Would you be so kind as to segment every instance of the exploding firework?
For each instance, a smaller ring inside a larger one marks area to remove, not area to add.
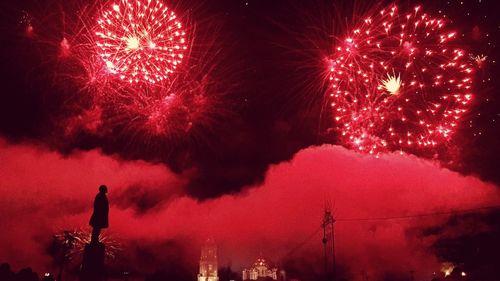
[[[227,110],[222,107],[223,97],[229,90],[232,73],[226,68],[220,66],[219,23],[202,19],[204,25],[197,25],[199,15],[178,2],[174,8],[166,0],[136,0],[96,1],[90,4],[74,0],[52,14],[43,12],[44,6],[39,10],[31,11],[42,25],[35,25],[37,33],[34,39],[48,65],[54,66],[53,79],[66,108],[53,120],[58,120],[57,126],[65,140],[77,140],[81,133],[116,140],[139,148],[150,147],[155,154],[166,149],[167,154],[179,140],[192,140],[196,143],[208,141],[207,133],[212,133],[215,124]]]
[[[64,249],[66,258],[73,260],[81,258],[83,254],[86,245],[90,243],[90,233],[79,229],[69,231],[63,231],[55,235],[54,234],[55,242]],[[117,254],[122,250],[122,244],[112,237],[113,236],[101,234],[98,240],[106,245],[105,257],[112,260],[116,258]]]
[[[329,62],[329,95],[336,132],[342,145],[357,151],[375,154],[386,151],[404,151],[413,152],[427,149],[432,150],[449,141],[455,132],[468,108],[472,97],[472,68],[468,61],[468,55],[452,41],[457,37],[457,33],[446,29],[446,20],[442,18],[435,18],[423,12],[421,7],[417,7],[407,12],[400,12],[395,5],[374,15],[365,18],[346,35],[338,41]]]
[[[488,57],[488,56],[480,54],[481,55],[476,55],[470,54],[470,59],[476,64],[478,68],[482,68],[482,67],[485,63]]]
[[[193,127],[200,126],[210,126],[210,116],[213,116],[212,108],[216,107],[214,98],[207,94],[207,87],[210,87],[210,80],[206,77],[199,80],[194,80],[184,75],[180,75],[178,80],[173,81],[169,84],[164,83],[165,87],[159,87],[140,91],[133,94],[122,94],[116,95],[112,102],[112,106],[107,107],[111,109],[104,113],[108,116],[106,124],[115,128],[119,128],[121,132],[134,138],[139,137],[150,144],[150,141],[183,139],[183,136],[193,136]]]
[[[111,3],[98,20],[97,28],[95,32],[98,54],[104,62],[109,72],[116,75],[121,79],[130,83],[146,82],[157,83],[168,78],[176,69],[183,59],[184,52],[187,48],[185,36],[182,25],[175,14],[159,0],[120,0]]]
[[[23,10],[22,15],[19,21],[19,24],[24,27],[25,34],[28,38],[29,37],[33,36],[33,27],[32,20],[33,20],[31,16],[28,12],[24,11]]]
[[[227,98],[235,84],[232,62],[222,64],[223,55],[220,34],[220,22],[214,18],[206,19],[200,9],[193,9],[190,1],[146,0],[104,0],[92,1],[68,0],[62,4],[55,0],[40,2],[40,6],[25,12],[19,20],[22,34],[29,25],[36,31],[29,40],[40,54],[46,71],[48,87],[54,87],[56,95],[52,95],[46,99],[55,99],[60,107],[52,112],[53,127],[57,132],[54,141],[63,146],[72,146],[83,138],[90,137],[112,142],[116,153],[140,155],[146,159],[171,159],[195,146],[208,145],[221,126],[216,125],[231,113],[227,104]],[[52,9],[57,4],[60,9]]]

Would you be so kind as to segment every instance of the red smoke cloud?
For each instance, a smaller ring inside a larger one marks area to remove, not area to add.
[[[172,173],[165,167],[140,161],[123,161],[112,156],[104,156],[98,151],[80,152],[67,156],[33,145],[10,145],[0,139],[0,157],[1,161],[0,178],[0,226],[2,230],[0,236],[0,260],[9,262],[16,266],[31,266],[42,267],[50,263],[50,258],[45,256],[47,244],[51,241],[52,235],[64,229],[72,229],[87,225],[92,206],[93,199],[99,185],[105,183],[111,187],[115,193],[134,186],[148,186],[151,192],[165,197],[180,191],[183,185],[182,179]]]
[[[385,155],[379,159],[354,153],[341,147],[328,145],[308,148],[298,152],[292,160],[272,166],[261,186],[252,187],[237,195],[228,195],[212,200],[200,202],[183,194],[183,187],[190,178],[186,175],[175,175],[163,166],[137,161],[127,161],[103,155],[99,151],[79,152],[66,157],[32,145],[11,145],[4,143],[0,145],[2,165],[0,172],[1,209],[0,224],[4,230],[0,236],[0,260],[8,261],[17,266],[30,265],[47,266],[49,257],[44,256],[44,248],[51,235],[59,229],[87,226],[92,201],[99,184],[106,183],[110,190],[111,213],[109,230],[124,241],[124,245],[150,245],[164,241],[177,241],[193,266],[198,258],[200,244],[208,237],[215,238],[219,246],[219,264],[224,265],[231,259],[234,270],[251,264],[260,251],[275,262],[298,260],[317,265],[307,270],[321,271],[321,233],[305,240],[320,227],[325,199],[333,201],[336,219],[336,241],[338,262],[349,269],[352,279],[361,280],[361,271],[366,271],[372,280],[387,272],[408,272],[414,269],[416,277],[429,277],[438,269],[438,261],[430,247],[438,236],[423,235],[421,229],[445,222],[448,216],[432,216],[408,219],[353,221],[345,219],[389,217],[467,209],[499,204],[500,194],[496,186],[441,168],[437,164],[411,156]],[[152,250],[159,257],[173,254]],[[465,226],[454,231],[472,231]]]

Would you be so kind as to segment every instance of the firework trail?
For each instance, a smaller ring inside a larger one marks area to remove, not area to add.
[[[420,6],[408,11],[399,11],[395,5],[378,13],[366,17],[338,41],[329,61],[329,96],[335,129],[342,145],[360,152],[375,154],[390,151],[405,151],[413,153],[425,150],[431,151],[448,142],[456,131],[468,109],[472,99],[473,69],[469,61],[469,56],[455,41],[457,33],[446,28],[447,21],[443,18],[435,18],[423,12]]]

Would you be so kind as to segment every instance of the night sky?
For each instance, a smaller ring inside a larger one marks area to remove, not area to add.
[[[213,0],[195,0],[167,1],[179,15],[190,14],[188,22],[196,24],[196,38],[191,55],[195,65],[201,65],[200,73],[210,68],[210,77],[214,82],[208,86],[214,93],[201,113],[211,117],[179,133],[144,137],[142,130],[127,130],[124,124],[102,128],[93,126],[91,101],[82,94],[92,90],[82,89],[76,78],[80,70],[58,57],[60,42],[77,24],[74,15],[84,6],[83,1],[5,1],[1,4],[0,75],[0,142],[5,163],[4,181],[0,180],[0,187],[6,194],[5,209],[17,202],[28,205],[38,199],[34,194],[20,200],[19,194],[8,191],[13,187],[29,192],[34,184],[39,192],[61,204],[66,201],[76,204],[67,211],[72,215],[56,222],[59,229],[65,224],[85,225],[90,201],[100,182],[110,182],[110,196],[117,211],[116,221],[130,219],[130,225],[142,225],[139,218],[152,223],[154,215],[176,222],[166,228],[177,228],[186,232],[165,231],[159,226],[152,227],[159,235],[133,234],[120,221],[117,232],[131,242],[146,236],[152,239],[144,252],[154,256],[159,242],[166,251],[185,251],[180,245],[191,237],[194,230],[188,224],[203,223],[203,212],[209,212],[216,228],[229,228],[227,217],[231,214],[244,221],[249,219],[244,215],[253,210],[257,218],[267,217],[262,209],[282,204],[284,217],[295,202],[301,202],[300,194],[319,204],[319,220],[325,192],[331,195],[338,204],[337,208],[346,207],[345,217],[363,217],[378,209],[380,204],[389,206],[380,215],[385,216],[404,214],[483,207],[498,204],[500,179],[500,100],[498,96],[500,20],[498,13],[500,2],[492,0],[450,1],[398,1],[400,10],[420,3],[425,11],[434,15],[446,15],[453,29],[458,31],[460,44],[470,54],[487,56],[485,63],[474,72],[474,99],[455,136],[438,158],[423,154],[403,156],[388,153],[380,165],[369,156],[358,154],[340,147],[335,133],[331,131],[331,115],[325,107],[324,58],[331,50],[333,37],[343,35],[356,17],[393,3],[389,1]],[[411,232],[439,248],[456,240],[447,240],[460,223],[440,219],[436,221],[401,224],[383,234],[390,238],[394,230],[403,237]],[[269,245],[293,235],[287,231],[274,230],[274,222],[265,222],[271,233],[261,236],[242,238],[252,249],[260,244]],[[499,232],[494,214],[463,218],[461,228],[476,223],[491,231],[485,234],[469,233],[469,238]],[[371,189],[392,192],[391,187],[400,185],[413,189],[429,187],[422,197],[402,191],[401,202],[395,203]],[[440,180],[456,203],[427,199],[437,195]],[[357,192],[348,192],[361,186],[360,201],[371,207],[361,210],[349,207]],[[302,225],[298,236],[284,244],[290,246],[315,230]],[[237,268],[257,253],[233,257]],[[33,209],[52,214],[55,207],[41,203]],[[228,240],[221,230],[208,230],[213,236]],[[356,255],[342,254],[347,268]],[[248,210],[238,208],[238,200],[256,207]],[[185,225],[177,220],[175,209],[187,217]],[[319,179],[302,179],[299,175],[317,173]],[[275,218],[287,222],[305,219],[302,215],[287,219]],[[66,175],[89,177],[80,183]],[[394,252],[411,247],[407,239]],[[24,260],[12,254],[12,261],[24,266]],[[324,191],[329,185],[339,189],[339,201],[336,192]],[[377,172],[395,180],[378,181]],[[18,206],[12,209],[25,215],[29,212]],[[315,194],[300,190],[316,190],[315,183],[322,188]],[[23,175],[32,173],[35,179],[18,179]],[[196,255],[198,250],[189,248],[186,256]],[[3,219],[1,223],[15,228],[16,224]],[[340,234],[356,233],[357,228],[353,227]],[[231,256],[229,246],[222,246],[226,256]],[[172,245],[157,238],[161,235],[166,236]],[[72,193],[71,185],[85,190]],[[26,28],[31,25],[34,33],[28,34]],[[203,235],[196,235],[195,241],[203,240]],[[171,260],[156,259],[155,264]],[[0,255],[0,262],[10,257]],[[113,195],[113,182],[118,191]],[[414,259],[425,260],[423,254]],[[367,257],[362,263],[371,264]],[[328,183],[329,170],[333,175]],[[38,232],[29,237],[44,235]]]
[[[32,40],[23,36],[23,25],[19,23],[23,11],[47,12],[50,8],[34,1],[24,1],[20,3],[6,5],[5,11],[12,11],[3,19],[4,39],[6,44],[2,44],[2,78],[3,82],[0,127],[3,136],[14,141],[31,140],[47,143],[54,149],[68,153],[75,149],[101,148],[107,153],[117,153],[126,158],[163,162],[177,172],[195,167],[199,172],[193,179],[190,189],[194,196],[204,198],[241,190],[245,186],[260,181],[269,164],[276,163],[289,159],[300,149],[314,144],[335,143],[335,136],[326,133],[330,125],[321,110],[324,104],[321,86],[321,54],[317,47],[328,48],[328,40],[320,42],[317,30],[340,32],[351,16],[373,9],[372,5],[356,3],[355,7],[347,1],[316,1],[310,4],[299,1],[226,1],[181,3],[182,8],[195,6],[194,13],[202,19],[201,25],[217,26],[216,42],[212,48],[220,53],[218,57],[223,86],[230,89],[221,99],[223,113],[215,125],[204,129],[202,140],[155,140],[153,144],[132,141],[127,137],[102,137],[79,132],[69,140],[59,137],[54,128],[67,110],[67,96],[57,94],[61,87],[54,85],[54,65],[43,52],[55,52],[39,46]],[[478,175],[486,180],[498,183],[500,179],[496,170],[500,160],[497,142],[500,130],[498,126],[499,108],[494,77],[498,74],[496,45],[498,40],[496,35],[500,25],[495,15],[496,1],[441,1],[423,5],[434,12],[445,14],[453,20],[453,26],[462,32],[464,41],[472,54],[483,54],[487,56],[486,66],[477,73],[475,99],[470,114],[455,139],[456,147],[454,169]],[[45,24],[58,17],[52,10],[40,23]],[[47,31],[56,33],[59,23]],[[332,18],[339,22],[328,23]],[[414,5],[406,2],[401,5]]]

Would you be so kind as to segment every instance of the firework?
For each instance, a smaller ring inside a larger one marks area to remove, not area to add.
[[[169,1],[159,0],[112,0],[96,1],[89,4],[75,0],[57,12],[51,13],[35,13],[37,20],[48,24],[36,25],[37,34],[34,38],[48,62],[54,66],[54,84],[65,102],[65,110],[58,118],[57,127],[65,139],[77,138],[82,133],[126,142],[139,148],[154,147],[151,151],[170,149],[178,139],[204,141],[225,109],[220,106],[222,98],[229,90],[231,77],[226,68],[220,67],[218,41],[218,23],[203,19],[203,25],[197,25],[192,11],[181,9],[182,5],[176,5],[179,10],[168,7]]]
[[[22,15],[19,21],[19,24],[24,27],[24,31],[26,36],[29,37],[33,36],[33,27],[32,20],[33,20],[31,16],[28,12],[24,11],[22,11]]]
[[[216,113],[213,109],[218,107],[216,98],[211,95],[214,91],[211,79],[207,76],[197,79],[181,74],[178,79],[168,84],[164,83],[164,87],[157,87],[128,94],[117,94],[110,103],[103,105],[109,109],[104,112],[103,125],[113,129],[134,142],[147,143],[152,147],[156,143],[168,140],[174,143],[178,140],[184,140],[187,136],[191,138],[204,138],[199,128],[210,128]]]
[[[458,33],[447,30],[445,18],[435,18],[423,12],[420,6],[406,12],[400,12],[395,5],[360,21],[349,33],[339,40],[329,61],[329,95],[335,127],[340,141],[343,145],[357,151],[375,154],[386,151],[408,151],[431,150],[449,141],[455,132],[468,108],[472,97],[472,68],[468,61],[468,55],[454,42]]]
[[[97,28],[95,32],[98,54],[104,62],[109,72],[116,75],[121,79],[130,83],[146,82],[156,83],[166,79],[174,72],[183,59],[183,52],[187,49],[185,35],[182,25],[175,14],[159,0],[120,0],[110,4],[108,9],[104,10],[101,17],[97,21]]]
[[[470,54],[470,59],[476,64],[478,68],[482,68],[482,67],[485,63],[488,57],[488,56],[480,54],[481,55],[476,55]]]
[[[67,252],[65,254],[69,260],[73,260],[81,258],[83,254],[86,245],[90,243],[90,238],[91,236],[89,232],[79,229],[68,231],[63,231],[54,235],[55,240],[61,247],[65,248]],[[98,240],[106,245],[105,257],[112,260],[116,258],[117,254],[122,251],[122,244],[112,237],[113,236],[101,234]]]

